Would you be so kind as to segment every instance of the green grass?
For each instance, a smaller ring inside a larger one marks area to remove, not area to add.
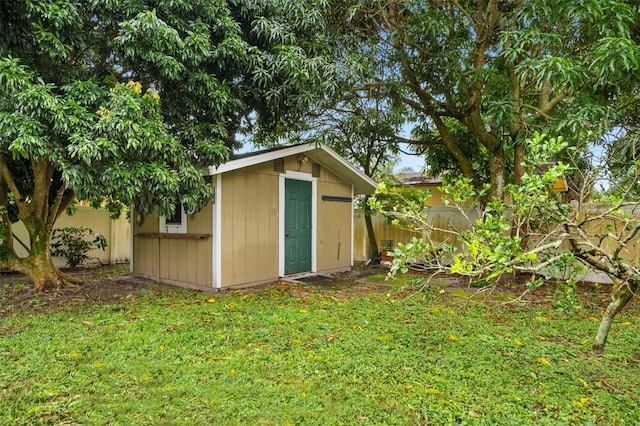
[[[594,307],[566,315],[547,306],[493,306],[483,303],[469,303],[445,290],[408,296],[390,287],[386,291],[352,294],[319,286],[278,285],[254,292],[206,295],[184,290],[165,288],[142,292],[113,304],[95,304],[39,313],[19,312],[0,320],[0,425],[46,424],[123,425],[202,424],[328,425],[335,424],[450,424],[505,425],[582,424],[615,425],[640,424],[640,366],[632,361],[640,357],[639,313],[636,305],[615,322],[606,352],[600,356],[589,349],[600,315]]]

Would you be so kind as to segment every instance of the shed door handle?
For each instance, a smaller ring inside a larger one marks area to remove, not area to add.
[[[285,232],[285,236],[288,237],[289,235],[289,233],[287,232]]]

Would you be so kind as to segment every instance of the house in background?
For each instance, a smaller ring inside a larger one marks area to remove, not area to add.
[[[400,173],[393,176],[401,183],[413,189],[424,190],[430,190],[432,195],[428,200],[428,206],[433,207],[437,207],[444,206],[442,186],[443,182],[441,177],[432,178],[425,176],[423,172],[410,172],[406,173]],[[565,177],[560,177],[550,188],[551,191],[557,193],[566,193],[568,190],[568,184]],[[556,164],[553,163],[541,163],[535,165],[534,174],[543,174]]]
[[[557,193],[566,193],[569,191],[567,179],[563,176],[551,185],[550,191]],[[535,165],[534,172],[537,175],[541,175],[548,171],[552,167],[556,164],[551,162],[549,163],[540,163]]]
[[[227,163],[208,169],[214,199],[198,212],[178,211],[174,218],[148,217],[141,225],[133,224],[132,272],[162,282],[206,290],[252,285],[292,275],[309,273],[324,274],[348,270],[353,266],[353,200],[355,195],[374,193],[376,183],[324,145],[304,144],[233,156]]]
[[[442,183],[442,178],[439,177],[435,178],[426,177],[423,172],[409,172],[407,173],[399,173],[394,176],[399,182],[413,189],[420,190],[427,190],[431,192],[431,196],[428,200],[429,204],[428,205],[433,207],[444,206],[443,200]]]

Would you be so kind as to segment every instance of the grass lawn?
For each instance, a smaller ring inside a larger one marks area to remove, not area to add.
[[[57,296],[32,295],[17,307],[2,292],[29,291],[30,283],[0,278],[0,300],[6,307],[0,314],[0,424],[110,425],[215,424],[229,425],[442,424],[507,425],[579,424],[617,425],[640,424],[640,305],[634,302],[614,324],[605,353],[596,355],[590,348],[604,302],[603,293],[583,294],[585,308],[568,313],[557,310],[548,301],[501,306],[494,301],[468,301],[461,289],[435,283],[418,293],[416,278],[385,282],[374,276],[363,281],[344,276],[330,285],[302,285],[282,283],[251,290],[210,295],[147,283],[140,287],[111,277],[124,270],[108,269],[95,287],[113,289],[112,300],[87,300],[83,289],[64,294],[64,303],[51,303]]]

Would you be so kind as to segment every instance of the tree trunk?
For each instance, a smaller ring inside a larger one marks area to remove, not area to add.
[[[61,182],[56,189],[54,199],[50,199],[49,195],[51,191],[55,166],[48,160],[37,160],[30,157],[30,163],[33,173],[32,192],[23,194],[4,159],[0,155],[0,240],[3,244],[0,248],[0,266],[29,276],[33,282],[35,289],[40,291],[52,288],[59,288],[73,285],[82,281],[61,272],[53,263],[49,246],[53,227],[60,213],[68,207],[75,197],[73,191],[68,191],[65,183]],[[14,249],[12,235],[11,222],[7,212],[9,193],[13,194],[13,199],[18,209],[18,217],[23,223],[29,235],[29,255],[25,258],[18,257]]]
[[[6,268],[5,262],[7,263],[12,252],[13,241],[12,240],[12,233],[8,215],[4,206],[5,205],[0,204],[0,264]]]
[[[631,299],[637,290],[640,280],[634,279],[626,281],[622,280],[615,282],[611,295],[611,301],[607,307],[602,319],[595,339],[594,346],[594,350],[603,350],[605,346],[609,331],[614,318],[625,306]]]
[[[27,275],[32,281],[36,290],[43,291],[56,288],[57,289],[70,286],[74,286],[82,281],[60,271],[53,262],[50,250],[50,241],[52,230],[37,219],[31,217],[22,219],[29,234],[30,240],[30,248],[28,257],[19,259],[16,255],[13,260],[14,267],[12,268]]]
[[[525,160],[527,153],[527,149],[525,143],[514,143],[514,181],[516,185],[520,185],[525,171],[523,164]]]
[[[467,157],[461,149],[457,146],[448,129],[442,120],[441,117],[436,114],[432,114],[431,117],[438,131],[442,141],[442,144],[457,162],[460,167],[460,169],[464,176],[471,179],[475,178],[475,174],[471,160]]]
[[[367,232],[369,252],[369,259],[371,264],[380,264],[380,255],[375,234],[375,232],[372,221],[372,213],[371,209],[368,204],[364,206],[364,216]]]
[[[505,171],[506,169],[504,152],[499,148],[489,151],[490,180],[491,187],[490,194],[491,198],[502,200],[504,199],[504,190],[506,182]]]
[[[513,138],[514,142],[514,183],[519,186],[522,182],[522,178],[525,173],[524,163],[527,153],[527,149],[525,144],[515,142],[516,138]],[[532,230],[529,219],[518,228],[518,226],[514,224],[512,228],[512,236],[518,234],[521,238],[521,245],[522,250],[526,250],[528,245],[530,235]]]

